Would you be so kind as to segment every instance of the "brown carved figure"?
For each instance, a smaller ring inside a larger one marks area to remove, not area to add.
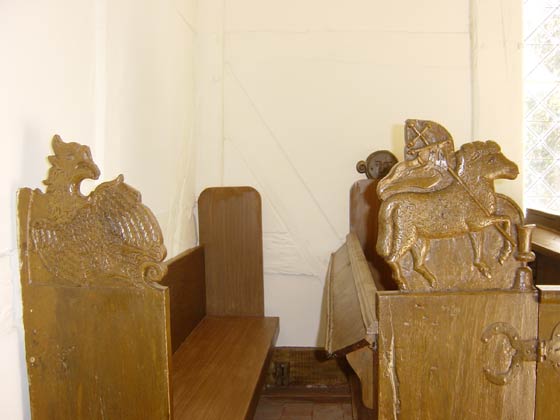
[[[517,166],[503,155],[498,144],[492,141],[467,143],[455,154],[456,170],[447,167],[447,173],[451,175],[451,182],[445,182],[443,188],[434,190],[431,184],[427,192],[407,191],[408,186],[384,195],[385,200],[380,207],[377,252],[386,259],[393,270],[395,280],[401,289],[407,289],[407,284],[401,270],[400,259],[411,250],[414,270],[422,275],[432,287],[436,285],[436,278],[424,263],[430,248],[430,240],[452,238],[466,234],[470,235],[474,257],[474,265],[485,277],[490,278],[491,273],[482,256],[483,242],[482,229],[494,225],[504,237],[504,244],[498,258],[501,265],[512,253],[511,220],[508,216],[496,214],[498,198],[494,190],[493,180],[498,179],[514,179],[519,173]],[[424,170],[433,171],[432,165],[419,163],[414,166],[414,173],[420,173]],[[402,165],[396,165],[388,176],[390,180],[395,171],[402,170]],[[379,185],[389,191],[386,184]],[[411,166],[409,162],[402,163]]]
[[[30,197],[28,208],[29,250],[32,258],[37,258],[42,262],[41,266],[60,284],[81,285],[119,278],[127,283],[137,283],[143,281],[159,281],[165,273],[165,267],[161,262],[166,254],[161,231],[153,214],[141,201],[140,193],[125,183],[122,174],[113,181],[102,183],[87,197],[80,192],[80,184],[85,179],[97,179],[101,173],[93,160],[88,147],[77,143],[64,143],[59,136],[54,136],[52,143],[54,155],[48,157],[51,167],[44,183],[47,187],[45,193],[39,190],[29,191]],[[44,277],[31,275],[32,279],[43,279]]]

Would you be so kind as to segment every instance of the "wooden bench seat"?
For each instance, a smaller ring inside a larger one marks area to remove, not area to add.
[[[269,357],[278,332],[278,318],[254,317],[220,317],[208,316],[201,321],[172,356],[174,420],[211,419],[241,419],[250,418],[254,410],[267,366]]]
[[[31,414],[33,420],[71,419],[90,420],[107,419],[130,420],[238,420],[252,418],[269,357],[278,333],[279,319],[264,317],[261,202],[258,192],[248,187],[209,188],[199,196],[200,245],[164,262],[166,252],[161,231],[154,215],[141,202],[141,195],[125,183],[122,177],[100,185],[87,197],[76,192],[82,179],[98,177],[99,173],[87,146],[64,142],[55,135],[46,192],[24,188],[19,191],[18,204],[21,279]]]

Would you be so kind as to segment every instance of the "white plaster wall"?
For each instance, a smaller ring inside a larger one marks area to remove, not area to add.
[[[154,211],[163,228],[170,256],[193,244],[196,240],[191,210],[194,204],[194,167],[196,150],[193,143],[194,109],[194,78],[195,0],[189,0],[44,0],[28,1],[0,0],[0,50],[2,58],[0,69],[0,125],[2,132],[0,163],[0,318],[0,418],[8,420],[28,419],[29,412],[23,341],[16,233],[15,193],[19,186],[40,187],[48,167],[45,157],[50,153],[50,138],[58,132],[64,139],[89,144],[106,180],[124,172],[127,182],[143,192],[143,199]]]
[[[224,0],[224,33],[223,38],[224,184],[252,184],[263,194],[264,212],[265,281],[267,313],[281,317],[280,345],[314,346],[322,343],[320,320],[324,277],[329,256],[342,242],[348,230],[348,191],[353,182],[360,177],[355,171],[355,163],[377,149],[389,149],[402,157],[403,121],[408,118],[435,119],[446,126],[459,144],[471,140],[471,50],[469,26],[469,1],[462,0],[397,1],[393,2],[356,0],[342,2],[318,0]]]

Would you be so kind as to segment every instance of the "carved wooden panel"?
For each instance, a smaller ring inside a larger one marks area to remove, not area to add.
[[[501,373],[515,368],[514,357],[517,351],[503,334],[492,335],[486,343],[481,338],[487,328],[497,322],[508,322],[523,340],[535,340],[537,336],[537,298],[535,292],[489,291],[485,292],[450,292],[416,293],[378,292],[379,346],[379,419],[436,420],[460,419],[465,420],[495,419],[526,420],[533,419],[535,404],[536,361],[521,363],[519,368],[509,378],[505,385],[495,384],[488,380],[484,370]]]
[[[513,252],[517,244],[516,227],[523,224],[523,214],[515,202],[503,195],[495,193],[494,184],[495,179],[514,179],[518,174],[518,166],[503,155],[498,144],[492,141],[467,143],[455,152],[452,138],[444,128],[431,121],[408,120],[405,131],[405,154],[408,159],[395,165],[386,177],[379,181],[377,191],[382,201],[379,213],[377,251],[392,268],[395,281],[401,290],[431,290],[513,288],[518,270],[525,263],[515,259],[519,252]]]
[[[80,183],[87,178],[98,179],[99,170],[93,161],[88,147],[75,143],[65,143],[56,135],[53,140],[54,155],[48,157],[51,165],[46,181],[47,191],[21,189],[18,196],[19,237],[26,353],[32,416],[33,420],[52,419],[150,418],[169,419],[171,412],[169,378],[170,358],[168,290],[153,282],[160,280],[167,269],[162,261],[166,253],[160,229],[154,216],[141,202],[140,194],[123,182],[123,176],[100,185],[88,197],[80,194]]]

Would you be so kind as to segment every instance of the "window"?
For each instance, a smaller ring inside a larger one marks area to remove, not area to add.
[[[525,122],[524,135],[525,158],[524,183],[524,196],[525,206],[560,215],[560,0],[524,0],[524,97],[525,103],[524,118]]]

